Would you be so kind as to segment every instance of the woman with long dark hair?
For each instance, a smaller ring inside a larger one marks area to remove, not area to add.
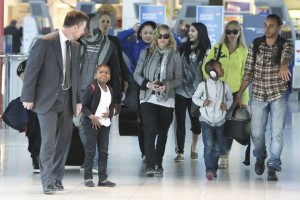
[[[184,160],[184,147],[186,131],[185,123],[186,119],[186,110],[188,109],[189,116],[191,121],[192,141],[190,159],[198,159],[198,152],[197,147],[198,143],[198,139],[201,132],[201,126],[199,120],[199,116],[192,116],[190,111],[191,109],[192,97],[197,88],[198,84],[203,80],[203,76],[201,68],[204,59],[207,53],[211,46],[206,27],[203,23],[192,23],[189,29],[187,41],[178,48],[180,53],[182,57],[182,84],[176,88],[175,93],[175,111],[177,124],[176,133],[176,152],[178,155],[174,158],[175,162],[179,162]]]

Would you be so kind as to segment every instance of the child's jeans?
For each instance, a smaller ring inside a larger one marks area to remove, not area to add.
[[[84,171],[84,179],[93,179],[92,172],[93,166],[93,162],[95,155],[96,150],[96,146],[97,144],[99,156],[98,163],[98,171],[99,181],[103,181],[107,179],[107,173],[106,175],[107,167],[108,151],[109,139],[109,135],[110,127],[101,126],[101,127],[96,130],[97,129],[92,129],[91,123],[86,125],[84,125],[84,132],[86,136],[86,150],[85,154]]]
[[[224,129],[224,124],[218,127],[213,127],[206,123],[202,121],[201,122],[202,131],[203,137],[202,135],[204,146],[204,157],[206,169],[206,172],[215,172],[218,168],[218,162],[220,154],[220,149],[222,142],[222,136]]]

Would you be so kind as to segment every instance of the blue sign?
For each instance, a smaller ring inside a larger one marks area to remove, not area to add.
[[[139,10],[139,20],[141,24],[145,22],[146,21],[153,21],[160,24],[165,24],[166,22],[166,10],[165,6],[151,5],[140,5]]]
[[[197,6],[196,15],[196,22],[200,22],[206,25],[208,32],[209,38],[212,46],[218,42],[222,35],[223,30],[223,26],[224,14],[223,6]]]
[[[257,15],[253,16],[244,16],[243,21],[243,31],[246,44],[248,46],[255,38],[260,37],[264,35],[264,22],[266,17],[264,16]]]

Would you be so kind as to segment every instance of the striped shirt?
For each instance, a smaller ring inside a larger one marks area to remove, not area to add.
[[[279,47],[278,40],[274,43],[272,47],[267,46],[265,40],[259,44],[258,49],[259,49],[256,55],[256,63],[253,57],[253,41],[250,45],[248,51],[243,79],[248,81],[253,82],[252,91],[252,98],[259,101],[265,101],[267,96],[268,101],[273,101],[283,96],[285,92],[288,87],[288,82],[281,79],[278,74],[281,64],[275,62],[276,56],[279,56],[278,51]],[[282,49],[280,61],[286,58],[290,62],[293,57],[294,47],[291,41],[287,40],[284,44]]]

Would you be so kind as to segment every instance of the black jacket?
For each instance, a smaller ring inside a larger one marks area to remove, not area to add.
[[[101,91],[98,85],[97,80],[94,81],[94,82],[87,86],[87,88],[83,97],[83,99],[82,110],[84,123],[89,122],[90,122],[89,116],[92,114],[94,115],[95,114],[99,104],[101,97]],[[114,106],[112,102],[111,103],[109,107],[109,115],[110,119],[113,115],[114,111]],[[110,90],[111,94],[112,98],[113,96],[113,92],[112,88],[108,86]]]

